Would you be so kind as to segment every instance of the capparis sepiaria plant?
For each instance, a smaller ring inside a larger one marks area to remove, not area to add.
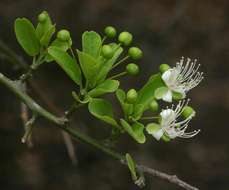
[[[47,12],[43,11],[38,17],[38,21],[36,25],[32,24],[27,18],[17,18],[14,24],[14,28],[17,40],[27,55],[31,57],[32,62],[28,68],[26,73],[22,74],[18,80],[12,80],[1,74],[0,77],[0,82],[4,84],[20,98],[31,111],[32,116],[26,124],[27,128],[21,141],[26,142],[31,135],[32,131],[32,127],[37,117],[41,116],[53,122],[72,136],[97,148],[112,156],[128,166],[133,180],[138,186],[144,186],[144,180],[143,173],[148,171],[142,166],[137,165],[129,153],[123,155],[114,151],[116,143],[123,134],[127,134],[126,138],[130,138],[137,143],[144,144],[146,140],[151,141],[153,140],[169,142],[179,138],[192,138],[198,134],[200,130],[192,130],[189,126],[191,121],[196,114],[195,110],[191,107],[187,96],[190,90],[197,86],[203,80],[203,73],[199,71],[199,66],[196,60],[183,57],[174,65],[161,64],[157,72],[152,74],[145,84],[139,89],[132,88],[127,90],[122,89],[121,78],[126,75],[134,76],[140,73],[138,64],[143,55],[142,49],[134,46],[133,36],[130,32],[124,31],[119,34],[113,26],[106,26],[102,35],[94,31],[85,31],[82,35],[81,49],[74,49],[73,42],[69,30],[63,29],[56,31],[56,24],[54,24]],[[40,66],[46,64],[55,64],[63,69],[63,70],[76,86],[75,91],[71,92],[73,101],[72,105],[65,113],[63,117],[57,117],[39,105],[22,89],[22,85],[29,81],[34,73]],[[104,141],[98,141],[82,133],[77,129],[71,128],[69,118],[82,105],[86,105],[89,113],[102,122],[104,122],[110,127],[111,135]],[[102,96],[109,93],[113,93],[117,99],[121,110],[121,116],[116,115],[112,103]],[[183,187],[189,189],[194,188],[175,177],[167,175],[168,181],[179,184],[183,183]],[[110,73],[115,73],[117,67],[121,65],[125,64],[125,70],[112,76]],[[152,174],[161,178],[160,174]],[[163,101],[163,104],[168,106],[160,106]],[[152,168],[152,172],[156,172]]]

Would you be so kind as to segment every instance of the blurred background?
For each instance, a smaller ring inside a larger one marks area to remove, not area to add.
[[[139,61],[141,73],[138,77],[126,77],[122,83],[122,87],[126,89],[133,87],[138,88],[143,84],[152,73],[158,71],[158,66],[162,63],[173,65],[183,56],[198,59],[205,76],[203,82],[188,95],[192,101],[192,106],[197,110],[197,115],[192,123],[192,128],[201,128],[202,132],[194,138],[185,140],[179,139],[166,143],[148,139],[147,144],[139,146],[127,135],[122,137],[118,146],[118,150],[130,152],[138,162],[168,173],[178,175],[182,179],[202,189],[215,190],[224,190],[229,188],[229,143],[228,139],[229,91],[228,87],[229,75],[229,1],[224,0],[212,1],[179,0],[175,1],[167,0],[135,0],[131,1],[115,0],[41,0],[37,1],[25,0],[12,1],[8,0],[0,0],[0,40],[27,61],[31,62],[17,43],[13,30],[13,24],[16,17],[26,17],[35,22],[38,14],[43,10],[47,10],[59,29],[65,28],[70,29],[75,48],[81,48],[81,34],[86,30],[94,30],[102,34],[105,25],[114,25],[119,31],[128,30],[134,35],[134,44],[140,47],[144,53],[143,59]],[[68,155],[61,132],[55,129],[50,123],[43,119],[36,123],[33,133],[33,148],[29,148],[20,142],[23,132],[23,123],[20,116],[21,103],[4,87],[0,85],[0,119],[0,190],[18,190],[22,189],[39,190],[72,190],[80,189],[87,190],[91,189],[106,190],[138,189],[132,182],[127,168],[100,152],[95,150],[87,145],[74,141],[75,152],[77,159],[77,164],[73,165]],[[28,93],[44,106],[48,107],[49,103],[56,105],[49,110],[59,115],[71,104],[72,100],[70,92],[75,89],[74,85],[66,76],[61,69],[54,64],[42,65],[33,78],[39,93],[35,93],[34,87],[28,86]],[[106,125],[90,116],[85,108],[81,108],[73,117],[74,126],[97,138],[103,139],[108,133]],[[144,189],[167,190],[182,189],[174,185],[153,177],[146,176],[147,184]],[[9,64],[1,57],[0,71],[12,78],[17,78],[22,72],[15,67]],[[118,113],[120,111],[119,106],[113,101]],[[41,99],[48,99],[48,103],[43,101]]]

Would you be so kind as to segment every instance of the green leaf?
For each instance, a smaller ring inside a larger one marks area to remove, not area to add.
[[[99,83],[103,81],[104,81],[107,76],[113,65],[117,60],[123,51],[123,48],[118,46],[117,44],[113,43],[112,42],[111,46],[115,52],[112,58],[103,63],[99,72],[96,78],[97,83]]]
[[[33,56],[37,55],[39,53],[40,49],[40,45],[35,33],[35,30],[33,25],[28,19],[24,18],[18,18],[15,20],[14,27],[16,37],[19,43],[28,55]]]
[[[119,101],[121,105],[123,105],[126,99],[126,95],[124,91],[122,89],[118,89],[116,92],[116,96]]]
[[[138,122],[135,122],[132,126],[127,122],[123,119],[120,119],[121,124],[127,133],[132,137],[139,143],[145,143],[146,139],[144,133],[144,125]]]
[[[102,43],[101,38],[99,34],[93,31],[87,31],[83,33],[82,38],[82,48],[84,53],[88,54],[93,57],[96,58],[99,56],[100,48],[101,50],[101,45]]]
[[[140,104],[142,104],[144,106],[144,110],[145,110],[149,107],[149,103],[156,97],[154,97],[155,93],[155,90],[159,88],[160,87],[164,86],[164,82],[162,81],[161,76],[160,74],[155,74],[157,75],[153,75],[138,93],[138,98],[135,105]]]
[[[122,107],[123,107],[123,111],[125,115],[125,116],[129,116],[133,113],[134,107],[134,105],[133,104],[125,103],[124,103]]]
[[[100,62],[99,62],[91,56],[90,55],[85,53],[78,50],[77,51],[81,67],[84,75],[88,82],[89,83],[95,83],[94,77],[95,78],[99,70],[100,66]]]
[[[91,99],[88,105],[89,112],[97,118],[105,122],[110,124],[111,125],[119,128],[119,126],[113,117],[113,111],[112,106],[109,101],[102,99],[94,98],[92,99]]]
[[[133,113],[133,116],[135,120],[139,120],[141,117],[144,111],[144,105],[142,104],[139,104],[135,105]]]
[[[42,35],[44,35],[49,31],[51,27],[53,27],[51,19],[46,11],[41,12],[47,16],[47,17],[45,21],[43,22],[39,22],[36,28],[36,34],[39,40],[40,39],[44,36]]]
[[[137,179],[136,169],[136,165],[134,161],[129,153],[126,153],[125,157],[126,157],[127,164],[129,169],[130,170],[133,181],[136,181]]]
[[[64,51],[57,47],[52,47],[52,46],[48,48],[48,52],[54,59],[59,65],[67,74],[76,84],[81,85],[81,72],[79,67],[75,59],[74,59]]]
[[[62,41],[57,38],[51,43],[51,45],[49,46],[56,47],[57,47],[62,50],[66,52],[71,46],[72,44],[71,38],[69,41]],[[47,62],[49,62],[53,61],[53,59],[48,53],[45,58],[46,63]]]
[[[160,87],[155,90],[155,94],[154,95],[156,99],[160,99],[167,93],[168,89],[167,87],[163,86],[164,87]]]
[[[119,81],[115,80],[111,80],[109,79],[105,81],[89,92],[88,95],[92,97],[96,97],[107,93],[111,93],[116,91],[118,89],[119,85]]]
[[[55,32],[55,26],[53,25],[41,38],[40,40],[40,44],[47,47],[52,37]]]

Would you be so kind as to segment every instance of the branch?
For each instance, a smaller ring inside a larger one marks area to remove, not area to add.
[[[81,133],[78,129],[67,127],[64,125],[69,121],[64,117],[57,117],[43,108],[39,105],[29,96],[22,91],[18,86],[18,81],[13,81],[8,78],[1,73],[0,74],[0,83],[4,84],[4,85],[10,90],[22,101],[35,113],[38,115],[43,117],[56,124],[57,127],[63,130],[72,136],[72,137],[90,145],[100,150],[109,155],[115,159],[120,161],[121,163],[126,165],[125,158],[123,155],[103,145],[96,140],[85,134]],[[175,176],[173,175],[169,175],[159,171],[147,167],[142,165],[136,165],[136,167],[139,171],[147,173],[151,175],[168,181],[181,187],[182,187],[187,190],[198,190],[198,188],[192,186],[181,180]]]
[[[0,82],[10,89],[17,97],[21,99],[21,101],[25,103],[33,112],[38,114],[38,115],[42,116],[58,125],[64,125],[68,120],[65,118],[59,118],[54,115],[45,109],[43,108],[34,101],[31,97],[26,94],[19,88],[20,84],[19,85],[18,81],[13,81],[8,78],[1,73],[0,74]]]

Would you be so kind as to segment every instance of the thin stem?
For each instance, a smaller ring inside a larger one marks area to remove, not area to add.
[[[107,36],[104,36],[102,40],[102,43],[100,44],[103,44],[107,38]]]
[[[34,123],[37,117],[37,115],[35,114],[33,114],[32,118],[26,122],[25,127],[25,133],[21,140],[22,143],[26,143],[29,138],[30,138],[32,130],[34,126]]]
[[[161,117],[157,116],[151,116],[153,117],[150,116],[148,117],[143,117],[139,120],[146,120],[159,119]]]
[[[116,67],[125,61],[130,57],[128,56],[127,56],[123,58],[114,65],[113,65],[112,69],[116,68]]]
[[[65,115],[67,118],[71,116],[77,108],[78,108],[84,105],[84,104],[78,102],[74,102],[71,106],[66,112],[65,110]]]
[[[113,79],[126,75],[128,73],[125,71],[123,72],[122,72],[113,76],[107,79]]]

